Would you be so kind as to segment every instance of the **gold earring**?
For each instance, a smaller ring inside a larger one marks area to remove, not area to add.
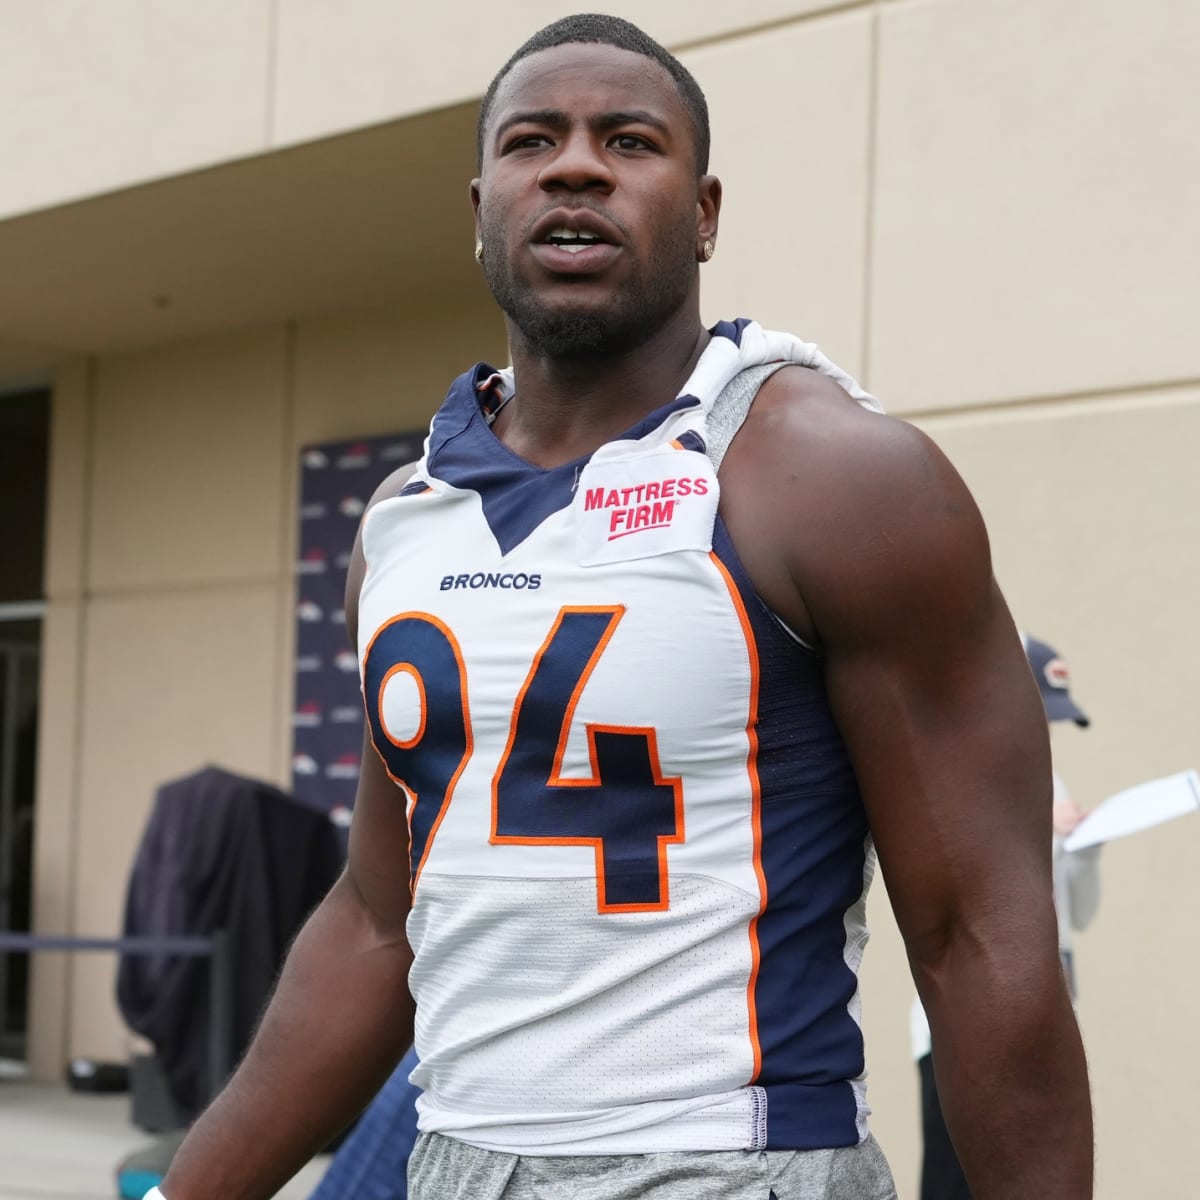
[[[710,239],[705,241],[702,252],[703,254],[703,260],[707,262],[712,259],[715,251],[715,247],[713,241]]]
[[[477,240],[475,245],[474,254],[475,259],[478,264],[482,265],[483,257],[483,245],[481,240]]]

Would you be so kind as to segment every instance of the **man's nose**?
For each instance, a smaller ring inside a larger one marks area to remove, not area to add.
[[[583,190],[612,190],[614,179],[601,142],[583,130],[572,133],[563,139],[539,175],[539,185],[545,190],[565,189],[574,191]]]

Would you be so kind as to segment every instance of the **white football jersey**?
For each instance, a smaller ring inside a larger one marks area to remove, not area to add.
[[[798,1149],[854,1144],[867,1134],[856,970],[866,936],[862,913],[874,856],[852,769],[827,707],[818,660],[785,631],[756,596],[717,515],[719,485],[705,448],[706,417],[723,385],[743,367],[772,355],[833,373],[807,344],[742,323],[721,325],[682,394],[587,459],[544,471],[519,459],[491,433],[485,410],[512,382],[483,363],[457,380],[434,420],[419,471],[399,495],[376,504],[363,527],[367,571],[360,598],[360,657],[371,738],[407,805],[412,839],[411,987],[416,1000],[420,1126],[490,1149],[529,1154],[641,1153],[665,1150]]]

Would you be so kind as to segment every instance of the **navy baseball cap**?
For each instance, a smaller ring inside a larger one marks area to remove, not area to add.
[[[1069,688],[1070,674],[1066,663],[1052,646],[1026,634],[1021,635],[1029,663],[1039,687],[1049,721],[1071,720],[1080,727],[1088,727],[1091,721],[1072,699]]]

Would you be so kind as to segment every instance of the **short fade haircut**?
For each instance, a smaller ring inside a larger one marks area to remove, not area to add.
[[[662,66],[674,80],[681,100],[693,126],[695,160],[698,176],[707,173],[710,147],[710,130],[707,104],[703,92],[690,72],[669,51],[631,22],[607,14],[585,13],[561,18],[537,32],[516,51],[493,78],[481,102],[477,126],[477,154],[480,166],[483,159],[485,130],[499,86],[517,63],[535,53],[565,44],[605,44],[646,57]]]

